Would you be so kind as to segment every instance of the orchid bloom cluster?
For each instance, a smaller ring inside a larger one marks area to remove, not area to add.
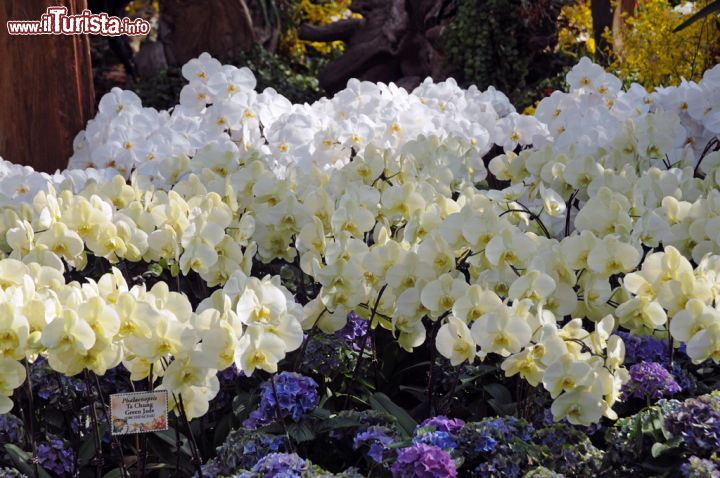
[[[18,361],[44,354],[61,373],[74,374],[87,369],[99,374],[121,362],[138,378],[163,377],[160,385],[182,399],[189,416],[201,416],[218,388],[215,373],[233,363],[248,376],[258,369],[275,372],[284,356],[302,345],[304,329],[333,333],[343,328],[351,311],[392,333],[408,352],[429,340],[454,365],[497,356],[504,371],[550,391],[555,418],[585,425],[615,415],[613,408],[628,377],[620,331],[674,339],[674,345],[685,343],[692,361],[720,360],[720,313],[716,297],[720,287],[720,147],[720,66],[706,72],[702,81],[648,92],[637,84],[624,91],[619,80],[585,58],[567,76],[570,92],[556,92],[539,103],[535,117],[518,115],[503,94],[428,80],[411,93],[394,86],[353,81],[333,98],[295,106],[271,89],[257,94],[252,74],[202,55],[182,68],[188,82],[175,109],[160,112],[144,107],[133,93],[114,90],[102,99],[98,115],[77,138],[70,170],[48,176],[5,162],[0,180],[0,272],[4,301],[0,392],[4,408],[26,373]],[[128,287],[117,270],[95,281],[64,283],[65,269],[83,270],[90,254],[115,264],[124,261],[154,263],[185,276],[192,270],[216,290],[193,311],[187,298],[164,285]],[[300,305],[277,277],[251,278],[253,262],[279,261],[296,265],[319,285],[319,293]]]
[[[148,290],[143,284],[129,287],[118,268],[104,275],[96,282],[88,278],[84,284],[65,281],[62,270],[32,262],[27,265],[15,259],[8,258],[0,261],[2,299],[0,325],[0,353],[3,366],[0,378],[0,413],[7,413],[13,406],[8,397],[24,382],[27,373],[19,360],[45,356],[53,369],[70,377],[86,370],[101,375],[122,363],[130,372],[132,380],[162,380],[158,386],[171,394],[170,406],[176,408],[179,398],[189,419],[207,413],[209,401],[220,391],[216,372],[234,364],[250,375],[256,367],[275,372],[279,360],[288,352],[300,346],[303,337],[301,325],[302,307],[295,303],[289,291],[278,283],[278,278],[250,279],[241,271],[235,272],[224,288],[217,291],[194,311],[186,296],[170,290],[165,282],[159,282]]]

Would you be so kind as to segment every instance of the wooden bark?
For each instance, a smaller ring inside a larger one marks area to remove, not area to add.
[[[88,37],[84,35],[41,35],[35,36],[9,35],[6,28],[6,20],[39,20],[48,6],[67,6],[69,15],[80,13],[86,6],[85,0],[2,0],[0,4],[0,83],[2,90],[0,97],[0,156],[9,161],[32,166],[38,170],[50,172],[65,168],[72,153],[72,140],[94,114],[94,96]]]
[[[637,0],[620,0],[616,6],[613,16],[612,30],[613,36],[613,50],[621,55],[624,44],[623,40],[627,26],[626,23],[626,19],[634,14],[637,4]]]
[[[353,0],[351,9],[363,16],[362,20],[345,20],[323,26],[304,26],[298,31],[301,39],[315,41],[327,41],[340,40],[346,42],[346,49],[343,55],[329,63],[319,76],[320,85],[327,91],[332,93],[344,88],[350,78],[372,81],[393,82],[409,89],[413,88],[429,75],[441,80],[442,58],[440,37],[443,29],[451,18],[456,6],[454,0]]]
[[[252,48],[255,42],[255,35],[249,10],[244,0],[161,0],[159,39],[164,45],[167,62],[171,65],[179,66],[207,51],[213,56],[220,59],[231,59]]]
[[[611,0],[591,0],[592,23],[594,38],[596,46],[597,57],[603,60],[606,60],[606,51],[609,46],[602,33],[608,28],[612,28],[613,18],[614,13],[612,9]]]

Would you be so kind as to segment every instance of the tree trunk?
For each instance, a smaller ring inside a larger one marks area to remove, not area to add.
[[[161,0],[160,5],[160,20],[159,39],[163,43],[168,64],[179,66],[207,51],[213,56],[220,59],[231,59],[252,48],[256,40],[249,10],[244,0]]]
[[[617,5],[614,12],[612,28],[613,36],[613,50],[622,56],[623,45],[624,45],[623,39],[626,29],[626,21],[627,17],[633,16],[637,5],[637,0],[620,0]]]
[[[431,76],[441,80],[442,58],[440,37],[443,29],[451,19],[456,7],[454,0],[353,0],[351,9],[362,15],[362,19],[348,19],[321,26],[304,25],[299,31],[299,37],[304,40],[315,41],[330,41],[339,40],[347,42],[344,54],[329,63],[319,76],[320,85],[329,93],[333,93],[345,87],[350,77],[369,81],[392,82],[411,90],[425,78]]]
[[[65,168],[72,153],[72,143],[75,136],[94,114],[94,96],[88,37],[84,35],[9,35],[6,28],[6,20],[39,20],[48,6],[67,6],[69,14],[79,14],[86,6],[86,0],[2,0],[0,5],[0,83],[2,90],[0,97],[0,156],[9,161],[31,166],[38,170],[50,172]]]
[[[607,51],[610,45],[603,36],[604,30],[612,28],[613,22],[613,13],[611,0],[591,0],[592,23],[596,48],[596,57],[603,62],[607,62]]]

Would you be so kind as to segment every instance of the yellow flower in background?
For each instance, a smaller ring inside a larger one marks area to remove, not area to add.
[[[299,0],[290,11],[291,25],[286,28],[281,44],[281,48],[296,60],[302,62],[308,54],[317,54],[324,56],[342,53],[344,49],[343,41],[325,42],[314,42],[299,40],[298,35],[298,27],[303,24],[320,25],[325,25],[341,19],[360,17],[349,10],[351,0]]]
[[[592,22],[592,15],[590,5],[590,0],[582,0],[565,5],[561,10],[558,19],[558,49],[563,52],[567,53],[572,52],[580,56],[587,53],[594,54],[596,47],[593,35]]]
[[[679,84],[682,79],[691,80],[699,80],[706,69],[716,62],[716,56],[713,49],[720,38],[720,33],[713,23],[712,15],[676,33],[672,30],[690,16],[673,8],[668,0],[645,0],[639,2],[634,16],[626,18],[627,31],[623,38],[622,51],[614,52],[611,67],[616,70],[621,77],[634,79],[648,88],[663,85]],[[702,0],[695,2],[695,11],[705,6],[709,1]]]
[[[625,27],[620,47],[609,52],[610,64],[609,69],[623,80],[637,82],[649,89],[659,86],[678,85],[683,78],[687,80],[699,80],[705,70],[718,61],[715,47],[720,39],[720,31],[716,28],[712,15],[678,32],[672,31],[691,15],[708,4],[708,0],[695,1],[692,11],[675,7],[667,0],[638,0],[634,15],[626,15],[624,19]],[[591,0],[581,0],[576,3],[564,6],[558,18],[558,50],[577,57],[597,52],[592,27]],[[613,32],[608,30],[603,34],[609,44],[613,45]]]

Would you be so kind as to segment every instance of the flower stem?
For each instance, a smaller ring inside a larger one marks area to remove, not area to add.
[[[202,461],[199,455],[197,443],[195,439],[186,414],[181,394],[178,394],[176,400],[176,404],[179,408],[180,412],[180,416],[187,431],[190,443],[193,463],[197,470],[199,478],[203,478],[202,467]]]
[[[119,455],[120,459],[119,461],[121,473],[122,478],[126,478],[128,474],[125,464],[124,454],[122,449],[122,445],[117,437],[111,433],[111,438],[113,442],[112,446],[119,451]],[[107,422],[111,426],[106,404],[104,398],[98,377],[93,371],[91,374],[94,378],[94,380],[99,399],[101,403],[104,417]]]
[[[372,324],[381,298],[388,285],[386,283],[380,290],[374,304],[367,329],[361,340],[360,349],[350,384],[350,386],[356,382],[363,356],[372,328]],[[350,395],[348,390],[345,403],[345,408],[348,408]]]
[[[26,379],[29,411],[28,409],[29,418],[28,416],[27,421],[29,428],[29,434],[32,450],[32,459],[34,478],[39,478],[39,473],[37,447],[34,430],[34,403],[31,379],[31,372],[29,363],[27,358],[23,360],[26,371]]]
[[[95,399],[91,392],[92,390],[92,386],[89,377],[88,369],[84,369],[84,374],[86,390],[86,397],[91,410],[90,411],[90,416],[92,425],[95,444],[95,453],[93,457],[92,462],[95,466],[96,477],[100,478],[102,475],[103,463],[102,452],[102,448],[99,431],[97,414],[95,404]]]

